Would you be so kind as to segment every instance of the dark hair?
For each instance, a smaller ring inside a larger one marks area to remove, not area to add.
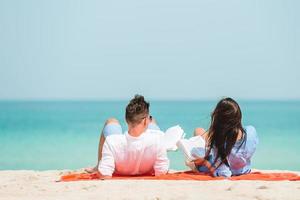
[[[242,131],[243,134],[241,146],[245,141],[246,137],[246,133],[242,126],[241,119],[242,121],[242,114],[239,106],[237,102],[231,98],[222,98],[218,103],[215,109],[211,115],[211,123],[210,127],[208,131],[208,144],[207,146],[208,150],[206,154],[206,159],[208,158],[211,151],[213,148],[215,151],[215,159],[213,162],[215,166],[218,160],[222,161],[216,166],[217,168],[224,163],[229,166],[227,158],[236,142],[238,137],[239,131]]]
[[[139,95],[135,95],[135,96],[129,103],[126,108],[126,112],[125,116],[127,123],[136,124],[138,124],[145,118],[149,115],[149,109],[150,105],[149,102],[146,102],[143,96]]]

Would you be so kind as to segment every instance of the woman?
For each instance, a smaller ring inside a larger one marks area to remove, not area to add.
[[[206,141],[206,153],[204,158],[200,158],[194,161],[197,169],[201,172],[209,172],[215,176],[222,176],[227,177],[249,173],[251,170],[251,159],[256,149],[258,143],[258,139],[255,128],[252,126],[247,126],[243,127],[241,122],[242,118],[242,114],[238,103],[231,98],[225,98],[220,100],[217,105],[211,116],[211,124],[209,130],[206,132],[200,128],[195,129],[195,135],[202,135]]]

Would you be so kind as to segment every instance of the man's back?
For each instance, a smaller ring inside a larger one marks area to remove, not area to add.
[[[99,170],[101,174],[110,176],[114,173],[124,175],[135,175],[155,173],[155,175],[164,174],[168,172],[169,166],[169,162],[166,151],[161,144],[161,139],[163,132],[156,130],[149,130],[149,129],[138,137],[134,137],[125,132],[125,134],[119,135],[112,135],[107,137],[102,151],[102,158],[99,164]]]

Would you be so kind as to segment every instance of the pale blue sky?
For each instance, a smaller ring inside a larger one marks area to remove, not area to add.
[[[54,0],[0,0],[0,99],[84,99],[91,100],[112,99],[117,100],[130,98],[136,93],[140,93],[151,99],[214,99],[226,96],[242,99],[300,99],[300,3],[296,0],[265,0],[261,1],[249,0],[192,0],[153,0],[149,1],[139,0],[102,1]]]

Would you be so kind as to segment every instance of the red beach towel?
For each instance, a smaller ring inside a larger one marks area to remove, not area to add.
[[[201,173],[197,173],[190,171],[181,172],[171,173],[165,175],[155,176],[146,175],[138,176],[120,176],[114,175],[111,180],[195,180],[199,181],[220,180],[224,180],[224,177],[213,177],[206,174]],[[250,180],[273,181],[281,181],[285,180],[294,181],[300,181],[300,176],[294,173],[269,173],[257,172],[253,172],[248,174],[227,178],[227,180]],[[99,173],[94,173],[90,174],[86,173],[72,173],[74,174],[62,175],[60,181],[66,182],[69,181],[92,180],[96,180],[100,179]]]

